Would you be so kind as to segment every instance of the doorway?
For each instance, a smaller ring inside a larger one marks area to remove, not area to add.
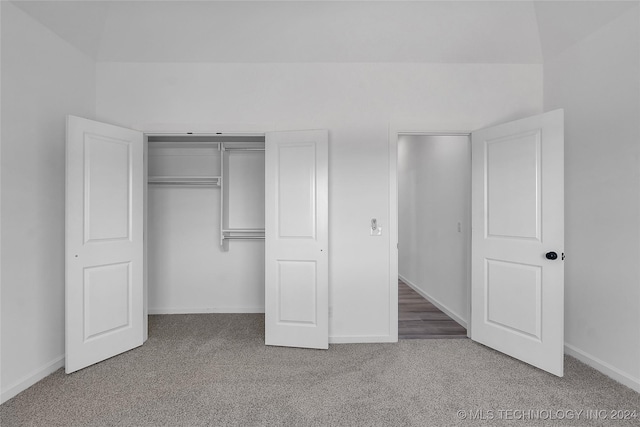
[[[265,134],[227,135],[217,134],[177,135],[147,134],[147,141],[146,234],[146,246],[149,314],[232,313],[264,313],[264,264],[265,194],[264,190]]]
[[[423,338],[463,338],[467,336],[467,323],[470,243],[470,139],[468,134],[399,134],[397,148],[398,212],[398,337],[402,339]]]
[[[469,337],[473,340],[556,375],[563,376],[564,348],[564,266],[562,262],[564,247],[564,110],[555,110],[465,133],[471,152],[469,211],[471,220],[466,222],[471,244],[467,246],[467,302],[465,311]],[[389,140],[390,260],[389,276],[390,302],[390,329],[393,339],[398,339],[398,284],[400,243],[398,221],[398,140],[401,135],[460,135],[454,132],[427,133],[420,130],[430,128],[423,125],[411,128],[390,126]]]

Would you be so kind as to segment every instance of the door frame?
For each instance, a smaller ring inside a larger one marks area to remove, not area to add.
[[[398,342],[398,247],[399,243],[398,214],[398,140],[401,135],[433,136],[467,136],[469,140],[469,149],[471,142],[471,130],[441,131],[434,131],[432,125],[418,124],[390,124],[389,129],[389,302],[389,326],[390,336],[394,342]],[[471,185],[470,181],[467,196],[469,213],[466,225],[469,231],[469,239],[467,243],[466,281],[467,295],[467,337],[471,338],[471,232]],[[469,167],[469,179],[471,179],[471,161]]]

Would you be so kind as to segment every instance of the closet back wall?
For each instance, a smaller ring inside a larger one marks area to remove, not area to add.
[[[310,63],[98,63],[97,67],[97,119],[144,130],[159,124],[206,124],[210,125],[271,124],[277,129],[329,129],[329,293],[330,315],[329,334],[332,342],[378,341],[389,339],[391,332],[390,313],[398,307],[390,307],[389,240],[389,124],[421,123],[425,130],[470,130],[542,112],[542,67],[538,64]],[[370,237],[370,218],[377,218],[383,230],[382,237]],[[184,224],[198,233],[198,224]]]

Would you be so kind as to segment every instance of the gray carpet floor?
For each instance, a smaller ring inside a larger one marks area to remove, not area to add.
[[[554,420],[572,413],[562,411],[613,410],[640,411],[640,395],[570,357],[566,358],[564,378],[558,378],[468,340],[405,340],[395,344],[353,344],[331,345],[329,351],[268,347],[264,345],[264,316],[255,314],[151,315],[149,340],[141,347],[70,375],[60,370],[0,406],[1,426],[241,426],[264,425],[302,426],[375,426],[566,425],[640,425],[640,418],[616,421],[600,419],[585,412],[577,419]]]

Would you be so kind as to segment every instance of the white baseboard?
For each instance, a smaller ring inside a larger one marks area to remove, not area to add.
[[[409,280],[401,275],[399,275],[399,278],[410,287],[424,298],[426,299],[443,312],[467,330],[467,322],[461,316],[454,312],[449,308],[414,284]]]
[[[197,314],[220,313],[265,313],[265,307],[213,307],[211,308],[148,308],[148,314],[152,315],[161,314]]]
[[[52,361],[28,374],[6,389],[7,390],[2,390],[0,397],[0,404],[4,403],[15,396],[64,366],[65,356],[62,355]]]
[[[329,336],[329,344],[342,344],[365,343],[388,343],[397,342],[398,340],[393,338],[389,335],[377,336],[379,335],[356,335],[352,336]]]
[[[598,358],[583,351],[569,344],[565,343],[565,354],[572,356],[591,367],[599,371],[635,391],[640,393],[640,379],[634,377],[603,361]]]

